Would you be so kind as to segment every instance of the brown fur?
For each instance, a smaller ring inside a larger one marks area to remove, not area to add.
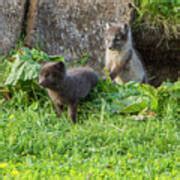
[[[65,65],[61,62],[57,63],[53,62],[48,62],[42,66],[39,77],[39,84],[43,86],[45,88],[47,88],[48,93],[54,104],[56,109],[57,115],[60,116],[63,109],[64,104],[68,104],[68,111],[71,118],[74,123],[76,122],[76,117],[77,105],[80,98],[83,98],[87,96],[90,91],[96,84],[98,80],[98,76],[97,75],[91,68],[85,67],[71,69],[66,71]]]
[[[130,27],[126,24],[122,23],[123,24],[111,24],[113,25],[107,27],[105,35],[106,51],[106,60],[105,58],[106,68],[109,70],[111,79],[118,83],[124,83],[130,81],[145,82],[143,81],[147,82],[147,78],[145,70],[139,57],[135,49],[134,49],[132,44]]]

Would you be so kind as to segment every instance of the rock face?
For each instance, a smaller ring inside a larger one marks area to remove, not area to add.
[[[99,70],[102,69],[99,63],[104,62],[105,49],[104,44],[104,36],[105,24],[108,22],[113,22],[124,21],[128,22],[132,20],[133,16],[132,15],[133,10],[130,6],[130,3],[134,0],[0,0],[0,54],[4,53],[6,54],[10,49],[14,47],[22,31],[25,35],[25,44],[30,47],[39,47],[50,54],[60,54],[65,57],[66,60],[80,59],[83,55],[90,54],[90,64]],[[168,78],[175,80],[180,76],[180,70],[179,38],[176,40],[169,43],[167,48],[166,45],[162,40],[161,33],[157,34],[150,33],[143,29],[142,30],[134,33],[133,36],[136,43],[136,47],[142,55],[152,83],[158,85],[164,80]]]
[[[90,53],[91,59],[97,62],[102,60],[104,56],[104,30],[106,22],[114,22],[122,20],[129,21],[131,18],[131,7],[129,7],[129,3],[132,0],[64,0],[40,0],[38,1],[36,0],[30,4],[31,13],[28,15],[31,17],[35,17],[33,21],[32,20],[28,22],[28,27],[27,31],[26,44],[29,46],[33,46],[37,45],[41,47],[50,54],[62,54],[66,60],[77,59],[81,57],[86,53]]]
[[[24,12],[26,0],[0,0],[0,54],[5,53],[7,53],[10,49],[11,48],[15,46],[16,42],[20,35],[22,28],[22,24],[24,16]]]

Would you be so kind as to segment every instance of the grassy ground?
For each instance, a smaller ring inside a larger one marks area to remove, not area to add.
[[[179,142],[179,131],[178,120],[180,111],[178,101],[174,93],[169,96],[166,92],[160,103],[161,109],[144,121],[135,121],[135,116],[128,113],[124,114],[114,113],[108,109],[109,95],[124,87],[115,87],[115,85],[110,85],[106,84],[106,89],[101,84],[86,100],[81,103],[78,114],[79,122],[74,126],[68,118],[66,111],[59,120],[53,110],[50,102],[45,95],[42,99],[26,103],[23,92],[17,92],[13,99],[7,102],[1,101],[0,116],[0,178],[9,179],[13,178],[18,179],[115,179],[180,179],[178,163],[180,157],[178,148]],[[132,87],[130,85],[127,90],[132,91]],[[107,93],[103,94],[102,89]]]
[[[19,51],[19,58],[17,58],[12,72],[8,71],[4,72],[5,66],[0,62],[0,80],[6,74],[10,74],[5,86],[0,81],[0,179],[70,179],[135,179],[139,180],[144,179],[180,179],[179,166],[180,157],[179,152],[179,119],[180,109],[179,100],[180,84],[176,84],[164,87],[159,90],[144,86],[119,86],[101,83],[87,99],[80,104],[78,114],[78,118],[79,122],[75,125],[70,122],[65,111],[60,119],[56,117],[50,101],[43,93],[39,95],[39,90],[32,81],[38,74],[38,68],[37,63],[28,60],[38,61],[44,59],[50,60],[46,54],[42,54],[33,50],[33,53],[26,50],[27,54]],[[138,16],[137,23],[149,22],[151,24],[145,23],[148,27],[160,27],[168,38],[176,34],[178,17],[177,12],[180,6],[174,6],[177,4],[175,0],[173,4],[156,2],[142,1],[137,10]],[[9,99],[8,93],[9,89],[13,93],[13,98],[6,102],[4,98]],[[142,116],[145,121],[135,121]]]

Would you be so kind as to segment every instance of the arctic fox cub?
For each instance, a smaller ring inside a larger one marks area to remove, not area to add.
[[[111,79],[117,83],[124,83],[130,81],[134,81],[144,83],[148,82],[147,81],[147,77],[146,72],[143,66],[139,56],[133,46],[132,41],[131,29],[128,24],[123,23],[119,23],[117,24],[112,24],[111,26],[107,24],[105,35],[106,52],[105,57],[105,65],[108,70],[110,74]]]

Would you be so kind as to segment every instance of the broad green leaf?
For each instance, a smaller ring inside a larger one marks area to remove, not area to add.
[[[121,107],[120,105],[119,112],[126,113],[136,113],[141,111],[149,106],[149,98],[145,97],[131,96],[127,98],[120,101]],[[123,103],[123,107],[122,105]]]

